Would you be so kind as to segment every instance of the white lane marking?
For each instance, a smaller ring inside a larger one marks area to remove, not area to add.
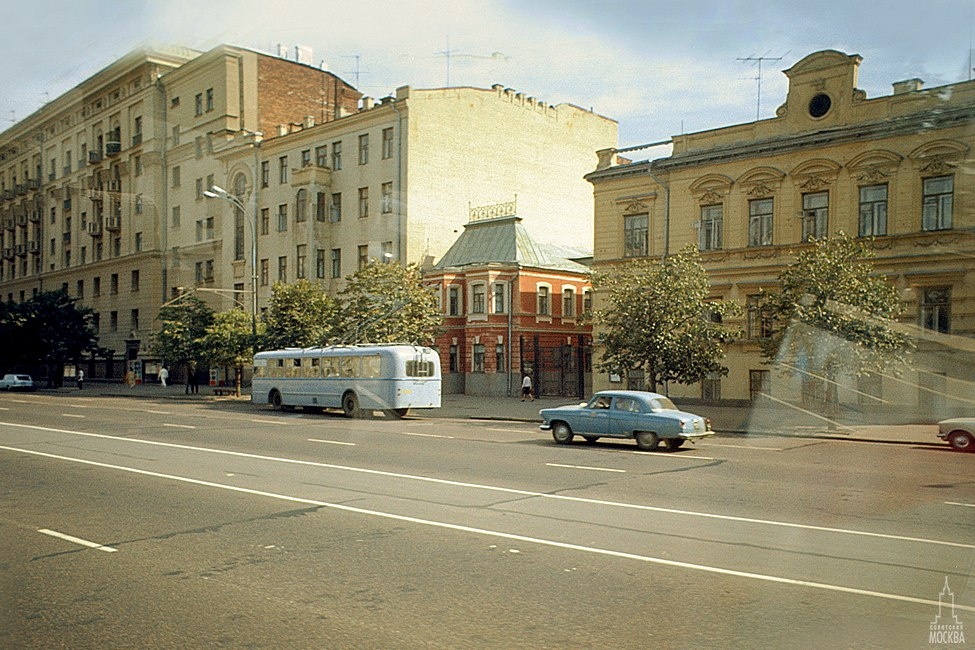
[[[74,418],[78,418],[83,419],[87,417],[84,415],[78,414],[62,413],[61,416],[63,417]]]
[[[313,442],[330,444],[339,445],[352,446],[356,446],[356,443],[351,442],[337,441],[321,439],[307,439],[308,441]]]
[[[9,411],[9,408],[5,407],[0,407],[0,411]]]
[[[50,536],[62,539],[74,543],[90,548],[107,552],[117,552],[118,549],[110,547],[55,531],[47,529],[39,529],[37,532]]]
[[[538,492],[451,480],[311,461],[284,458],[135,438],[121,438],[117,436],[0,421],[0,426],[6,426],[103,439],[224,455],[229,456],[316,467],[459,487],[532,497],[653,512],[796,529],[944,546],[968,549],[975,549],[975,544],[964,543],[831,527],[686,510],[557,494]],[[14,447],[0,446],[1,449],[26,453],[40,453]],[[633,452],[657,458],[670,457],[674,454],[649,454],[645,452]]]
[[[432,434],[412,432],[402,432],[402,435],[421,437],[435,438],[446,439],[454,439],[454,436],[449,436],[436,434]]]
[[[171,414],[171,413],[167,411],[155,410],[151,410],[147,409],[143,412],[151,414],[163,414],[167,415]]]
[[[180,428],[189,429],[194,429],[197,427],[193,425],[188,425],[169,423],[162,423],[162,427]]]
[[[947,501],[945,504],[949,505],[967,507],[975,507],[975,504],[969,503],[964,503]]]
[[[756,446],[738,445],[715,443],[709,443],[708,447],[709,446],[717,447],[734,448],[752,450],[757,450],[780,451],[783,449],[781,448],[764,447]]]
[[[788,585],[879,598],[887,600],[919,604],[929,607],[940,606],[939,601],[903,595],[772,575],[749,572],[606,549],[451,523],[368,509],[218,483],[163,473],[34,451],[0,446],[0,449],[116,470],[147,476],[275,499],[333,509],[341,511],[468,533],[495,537],[546,546],[672,567]],[[975,612],[975,606],[954,604],[956,610]]]
[[[594,467],[552,463],[546,463],[546,466],[553,467],[588,470],[608,472],[626,473],[626,470],[609,468]]]
[[[251,419],[247,420],[252,423],[265,424],[285,425],[289,424],[289,422],[277,420],[271,421],[267,420]]]
[[[27,400],[11,399],[10,401],[15,403],[24,404],[29,404],[34,403],[34,402]]]
[[[76,404],[70,403],[72,404],[67,404],[61,405],[68,408],[86,409],[90,407],[88,405]]]
[[[509,433],[514,433],[525,434],[527,430],[523,429],[506,428],[492,427],[487,427],[486,430],[491,431]]]
[[[675,454],[667,453],[656,454],[645,451],[632,451],[628,453],[644,456],[650,458],[665,458],[679,460],[716,460],[716,458],[706,456],[688,455],[684,452]]]

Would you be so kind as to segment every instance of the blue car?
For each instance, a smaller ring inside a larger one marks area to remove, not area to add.
[[[569,444],[575,435],[580,435],[590,444],[602,437],[625,438],[634,438],[640,450],[654,451],[662,440],[670,451],[678,449],[688,440],[694,441],[713,434],[710,419],[679,410],[668,397],[656,393],[641,391],[619,390],[615,391],[602,391],[595,394],[588,403],[577,405],[543,409],[539,411],[543,419],[542,430],[550,430],[556,443]]]

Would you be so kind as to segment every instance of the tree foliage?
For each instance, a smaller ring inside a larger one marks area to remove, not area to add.
[[[349,277],[347,287],[338,295],[342,308],[342,329],[344,342],[397,343],[423,343],[432,341],[440,328],[442,321],[435,294],[423,285],[421,271],[418,265],[412,264],[404,266],[374,262],[365,266]]]
[[[761,310],[771,324],[772,334],[761,341],[763,356],[788,371],[819,376],[831,380],[842,370],[855,375],[881,370],[904,362],[913,344],[912,339],[897,328],[895,320],[902,308],[896,289],[875,273],[871,261],[875,254],[867,241],[854,239],[840,232],[837,237],[818,240],[813,247],[800,252],[793,263],[781,273],[777,291],[763,290]]]
[[[272,295],[268,309],[264,318],[265,330],[260,343],[261,349],[277,349],[287,347],[307,347],[327,345],[336,341],[342,335],[339,327],[340,319],[340,306],[337,300],[326,293],[323,288],[306,280],[300,280],[293,284],[275,283],[272,288]]]
[[[594,322],[599,325],[598,343],[603,347],[602,359],[597,365],[602,370],[613,372],[643,370],[651,390],[656,390],[657,384],[669,381],[685,384],[696,383],[712,373],[727,374],[728,369],[721,364],[725,354],[724,346],[739,334],[722,323],[724,316],[738,312],[735,304],[710,300],[710,283],[696,248],[690,246],[663,260],[636,260],[611,271],[593,275],[593,286],[605,306],[593,313]]]
[[[187,296],[176,303],[164,306],[159,310],[158,319],[161,324],[159,330],[154,334],[152,345],[154,352],[164,360],[177,365],[192,366],[206,358],[206,349],[203,339],[207,329],[213,321],[214,313],[202,300],[193,296]]]
[[[98,339],[93,324],[93,311],[86,307],[78,307],[77,299],[69,297],[64,290],[40,292],[23,303],[8,302],[0,304],[0,338],[4,343],[0,357],[0,364],[8,367],[27,366],[41,362],[49,365],[50,376],[58,378],[65,362],[79,358],[84,353],[96,351]]]
[[[235,375],[235,390],[239,396],[243,370],[244,366],[250,363],[253,357],[255,340],[254,339],[252,315],[239,309],[233,309],[228,311],[217,313],[205,331],[201,340],[201,346],[205,352],[207,361],[214,365],[234,367]]]

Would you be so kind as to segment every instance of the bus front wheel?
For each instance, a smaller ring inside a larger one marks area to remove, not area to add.
[[[342,399],[342,408],[345,415],[353,418],[358,417],[360,412],[358,399],[356,394],[352,392],[347,392]]]

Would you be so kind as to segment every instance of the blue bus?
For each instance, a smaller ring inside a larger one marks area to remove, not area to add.
[[[439,408],[441,404],[441,369],[438,351],[424,346],[399,344],[361,344],[357,345],[285,349],[255,353],[252,387],[252,403],[271,404],[276,410],[289,410],[299,406],[309,409],[340,408],[347,416],[356,417],[374,410],[379,410],[396,417],[404,417],[411,408]]]

